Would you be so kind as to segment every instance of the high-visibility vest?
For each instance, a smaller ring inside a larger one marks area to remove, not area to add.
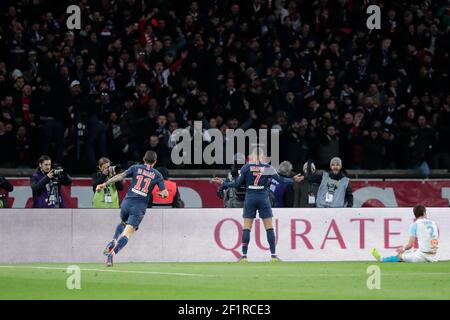
[[[159,194],[160,190],[158,186],[159,185],[155,185],[152,192],[152,203],[156,205],[165,205],[172,204],[177,191],[177,185],[175,182],[168,180],[164,180],[164,182],[165,186],[168,191],[169,194],[167,198],[162,198]]]
[[[119,201],[119,195],[117,190],[115,184],[111,184],[101,190],[94,193],[93,202],[93,208],[120,208]]]

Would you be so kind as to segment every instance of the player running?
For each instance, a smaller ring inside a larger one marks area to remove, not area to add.
[[[416,219],[414,223],[412,223],[409,229],[409,235],[410,235],[408,243],[404,246],[399,247],[397,250],[398,254],[393,256],[383,257],[379,254],[376,248],[372,248],[372,254],[378,261],[383,262],[436,262],[438,261],[436,257],[439,239],[439,231],[436,223],[433,221],[427,218],[426,209],[423,205],[418,205],[413,210]],[[412,249],[416,240],[417,239],[419,248],[417,250]]]
[[[251,157],[253,160],[243,166],[240,171],[240,176],[232,182],[225,182],[220,178],[214,178],[210,181],[221,185],[220,190],[231,188],[238,188],[241,184],[245,183],[247,187],[245,198],[243,211],[244,225],[242,236],[242,255],[239,261],[246,262],[247,258],[248,245],[250,240],[250,234],[257,209],[260,216],[263,220],[271,253],[271,261],[279,261],[276,252],[275,236],[272,219],[273,215],[271,205],[269,199],[269,190],[271,178],[284,183],[292,183],[295,181],[301,181],[304,177],[299,174],[291,178],[281,177],[272,166],[261,161],[264,157],[263,150],[258,147],[253,150]]]
[[[157,160],[157,154],[153,151],[147,151],[143,159],[144,164],[133,165],[125,171],[111,178],[104,183],[97,186],[96,190],[99,191],[108,185],[116,182],[121,181],[127,177],[132,177],[131,183],[125,198],[121,205],[120,217],[122,221],[116,228],[113,239],[105,248],[104,253],[107,257],[106,262],[106,266],[113,267],[113,256],[124,248],[132,234],[137,230],[145,214],[152,191],[156,184],[161,189],[160,194],[163,198],[168,196],[168,192],[165,187],[163,178],[160,172],[153,168]]]

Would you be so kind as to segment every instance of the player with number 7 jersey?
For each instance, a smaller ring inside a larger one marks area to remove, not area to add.
[[[128,177],[132,178],[130,186],[126,195],[122,203],[120,212],[121,222],[116,228],[113,238],[107,245],[104,251],[104,255],[106,255],[106,266],[113,266],[113,257],[127,244],[130,237],[134,232],[138,230],[140,224],[146,212],[153,188],[158,185],[160,192],[160,196],[164,198],[168,196],[168,192],[165,187],[162,174],[153,168],[157,160],[157,156],[155,152],[151,151],[147,151],[143,159],[144,164],[133,165],[124,172],[113,177],[103,184],[96,186],[99,191],[107,185],[120,181]]]
[[[242,235],[242,254],[240,261],[246,262],[251,229],[257,212],[262,220],[267,234],[267,238],[271,253],[271,261],[279,261],[276,252],[276,239],[273,227],[272,219],[273,215],[269,197],[270,180],[274,179],[280,182],[292,183],[295,181],[300,181],[304,178],[300,173],[292,178],[285,178],[279,175],[275,169],[270,164],[263,162],[264,156],[263,150],[258,147],[253,150],[251,157],[254,159],[241,168],[239,177],[234,182],[225,182],[220,178],[213,178],[212,182],[219,184],[221,190],[228,188],[238,188],[241,184],[245,184],[247,188],[244,204],[243,212],[244,224]]]

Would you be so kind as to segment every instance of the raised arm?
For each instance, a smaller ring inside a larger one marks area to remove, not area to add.
[[[234,188],[239,188],[245,181],[245,175],[248,170],[244,171],[241,171],[241,173],[238,177],[238,178],[233,181],[224,181],[221,187],[222,191],[223,189]]]
[[[269,173],[270,175],[271,173],[272,178],[281,183],[291,184],[294,182],[298,182],[303,180],[304,178],[304,176],[300,174],[295,175],[293,178],[285,177],[279,175],[275,168],[271,167],[270,166]]]

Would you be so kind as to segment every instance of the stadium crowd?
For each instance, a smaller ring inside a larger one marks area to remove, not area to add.
[[[332,157],[339,156],[347,169],[415,168],[427,175],[430,168],[450,169],[450,105],[449,56],[450,4],[447,0],[409,1],[317,0],[249,0],[245,1],[207,0],[192,1],[148,0],[17,0],[1,2],[0,45],[0,167],[33,167],[40,154],[46,154],[73,173],[91,173],[100,157],[106,156],[114,163],[124,164],[139,161],[144,151],[152,150],[158,153],[158,166],[172,167],[170,153],[174,145],[174,129],[191,128],[194,120],[203,121],[203,129],[269,128],[281,130],[281,160],[289,160],[298,173],[307,159],[313,159],[319,168],[327,168]],[[381,30],[369,30],[366,25],[366,6],[377,3],[382,9]],[[66,26],[66,7],[76,3],[81,9],[81,30],[68,30]]]

